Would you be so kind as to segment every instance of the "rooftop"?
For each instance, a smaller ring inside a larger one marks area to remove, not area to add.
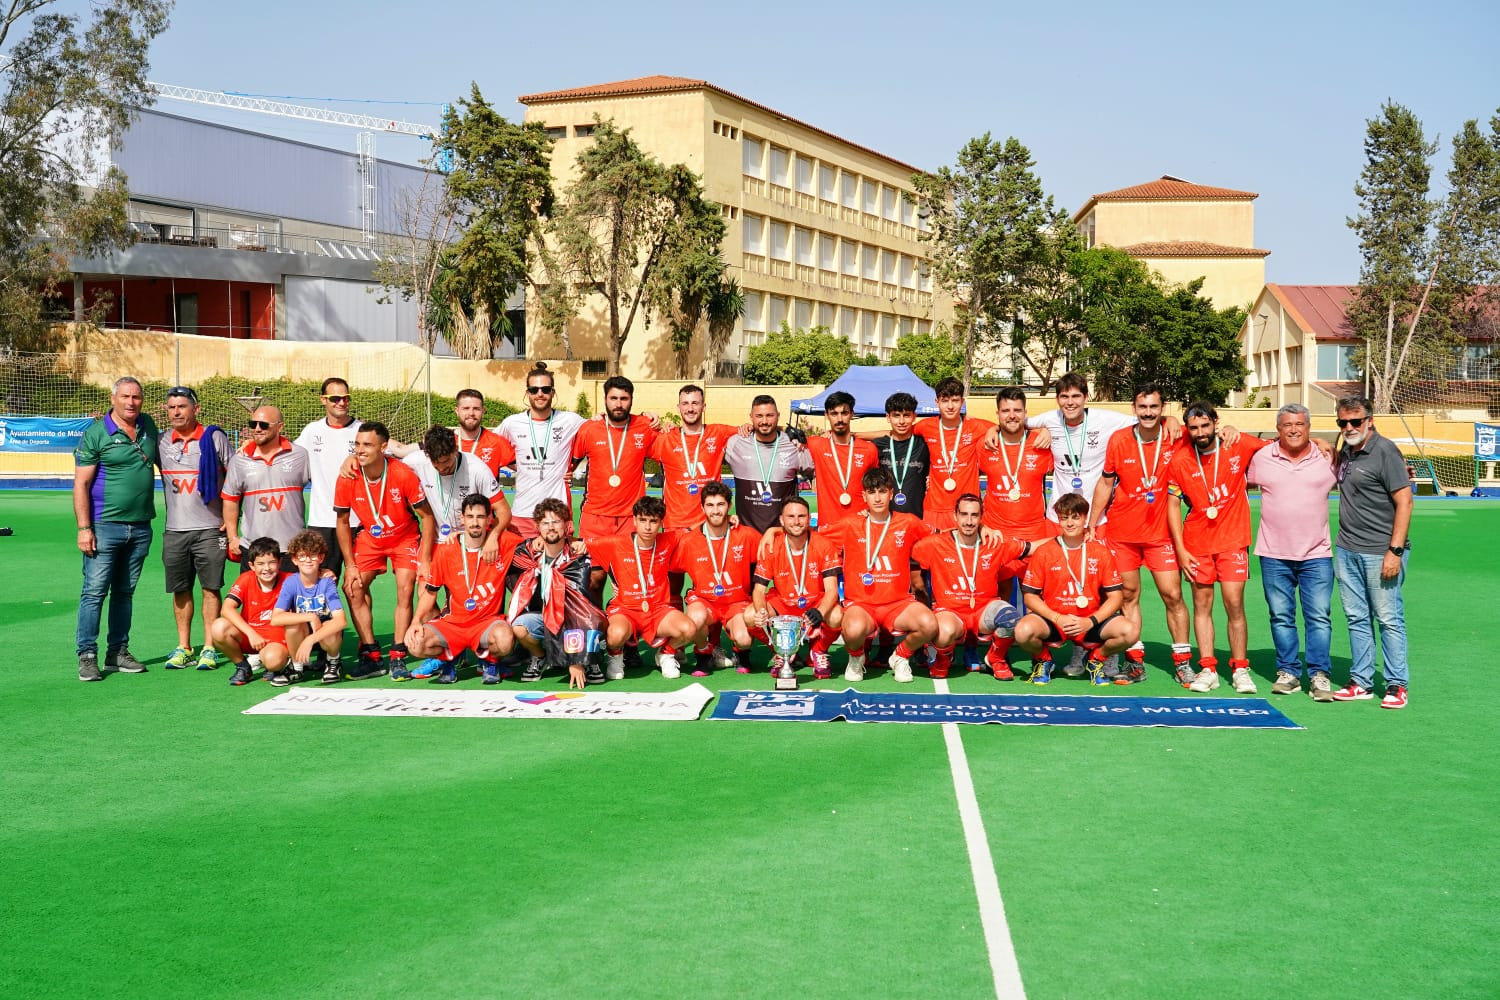
[[[1144,242],[1120,248],[1125,252],[1135,257],[1160,258],[1169,257],[1188,258],[1211,257],[1267,257],[1272,251],[1260,249],[1235,247],[1199,241],[1172,241],[1170,242]]]
[[[1354,296],[1357,285],[1293,285],[1267,284],[1267,288],[1291,315],[1301,329],[1313,333],[1317,339],[1354,339],[1355,334],[1347,319],[1347,309]]]
[[[1258,197],[1258,193],[1226,188],[1196,184],[1171,175],[1164,175],[1159,179],[1111,191],[1094,194],[1074,216],[1075,222],[1101,201],[1200,201],[1204,200],[1227,201],[1251,201]]]

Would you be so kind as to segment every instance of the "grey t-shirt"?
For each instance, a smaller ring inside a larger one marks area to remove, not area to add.
[[[1391,494],[1411,486],[1405,460],[1394,443],[1373,431],[1364,446],[1358,449],[1342,448],[1337,455],[1335,469],[1339,485],[1339,526],[1336,542],[1337,547],[1364,554],[1383,554],[1389,546],[1395,521],[1395,503]]]
[[[225,498],[240,501],[242,529],[239,536],[248,541],[261,537],[273,537],[284,549],[293,538],[305,525],[304,487],[309,483],[309,456],[306,450],[282,438],[279,449],[268,462],[255,455],[253,443],[234,453],[229,461],[223,492]]]
[[[761,443],[753,436],[735,436],[725,448],[724,459],[731,471],[736,499],[736,513],[742,523],[762,533],[778,523],[784,501],[798,494],[798,471],[810,472],[813,468],[811,456],[783,432],[771,443]]]
[[[166,531],[223,530],[222,501],[217,498],[205,505],[199,474],[203,445],[209,441],[218,456],[221,475],[233,452],[227,436],[220,428],[210,432],[205,426],[201,435],[183,440],[174,439],[175,431],[168,429],[159,434],[158,451],[164,495]]]

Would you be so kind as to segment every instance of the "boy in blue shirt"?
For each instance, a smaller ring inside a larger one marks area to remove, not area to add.
[[[291,676],[299,679],[307,670],[314,652],[320,646],[328,655],[321,683],[330,684],[340,680],[342,668],[340,656],[346,619],[335,578],[322,572],[321,566],[327,555],[327,544],[321,533],[308,529],[298,533],[288,545],[288,555],[298,572],[286,579],[277,600],[271,623],[285,628],[287,644],[292,656]]]

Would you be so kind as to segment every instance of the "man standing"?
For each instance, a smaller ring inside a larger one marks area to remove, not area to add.
[[[720,480],[725,448],[738,432],[738,428],[722,424],[704,425],[703,418],[705,401],[703,388],[689,384],[678,391],[678,409],[681,425],[675,429],[663,429],[656,438],[649,456],[661,464],[663,476],[663,496],[666,506],[665,530],[669,532],[687,531],[703,523],[704,517],[700,492],[707,483]],[[681,588],[674,586],[675,595]]]
[[[646,494],[644,462],[656,440],[657,432],[645,415],[632,415],[633,382],[617,374],[604,382],[605,416],[603,420],[587,421],[573,438],[572,455],[575,467],[580,461],[588,461],[584,500],[580,509],[579,536],[591,539],[628,532],[633,522],[633,505]],[[597,560],[591,580],[591,591],[597,604],[602,607],[605,575]]]
[[[1088,408],[1089,388],[1086,377],[1069,371],[1060,378],[1056,387],[1057,409],[1029,419],[1028,426],[1048,430],[1056,473],[1053,479],[1053,504],[1048,509],[1048,516],[1056,521],[1055,500],[1064,493],[1075,492],[1087,499],[1094,496],[1096,484],[1102,474],[1107,444],[1114,432],[1135,424],[1135,419],[1113,411]],[[1166,436],[1169,444],[1179,435],[1173,431]]]
[[[924,503],[929,523],[940,529],[950,529],[956,526],[955,511],[957,498],[964,493],[979,495],[979,455],[986,438],[996,428],[992,422],[964,416],[964,386],[960,380],[949,376],[938,383],[935,390],[940,416],[924,418],[915,424],[915,432],[925,440],[933,465]]]
[[[1306,632],[1306,669],[1310,675],[1309,694],[1315,701],[1333,701],[1330,679],[1330,609],[1334,578],[1327,498],[1336,481],[1329,461],[1311,441],[1309,409],[1299,404],[1287,404],[1277,414],[1277,439],[1251,458],[1247,479],[1261,487],[1261,510],[1256,546],[1278,668],[1272,694],[1284,695],[1301,689],[1303,669],[1297,623],[1298,594]]]
[[[354,442],[361,422],[350,417],[351,399],[348,383],[339,377],[329,377],[322,383],[320,399],[325,411],[325,417],[305,425],[295,443],[308,453],[311,490],[308,506],[308,525],[323,534],[328,547],[328,561],[324,566],[337,576],[343,568],[343,549],[338,543],[335,527],[338,522],[333,503],[336,482],[343,463],[354,451]],[[358,533],[362,523],[352,513],[348,520],[351,531]]]
[[[1168,524],[1178,564],[1187,571],[1192,587],[1194,630],[1200,656],[1198,674],[1189,685],[1191,691],[1205,693],[1219,688],[1213,617],[1215,583],[1222,596],[1229,633],[1231,680],[1236,693],[1254,694],[1257,690],[1249,666],[1244,591],[1248,575],[1248,549],[1251,539],[1251,518],[1245,483],[1250,459],[1266,442],[1241,436],[1232,443],[1218,439],[1218,414],[1212,405],[1202,401],[1191,404],[1183,413],[1191,446],[1177,450],[1169,466],[1168,481],[1190,507],[1185,521],[1178,502],[1168,503]]]
[[[110,596],[105,665],[123,673],[143,673],[146,669],[127,649],[133,614],[133,594],[152,540],[151,522],[155,516],[154,487],[160,432],[149,415],[141,413],[145,397],[140,381],[127,375],[115,381],[111,395],[111,410],[86,429],[74,451],[73,504],[78,531],[76,544],[83,555],[83,584],[77,616],[76,639],[80,681],[102,680],[97,653],[99,627],[104,598]]]
[[[1334,464],[1340,492],[1339,528],[1335,545],[1335,570],[1350,635],[1351,659],[1350,684],[1332,695],[1338,701],[1355,701],[1373,698],[1375,663],[1375,637],[1372,621],[1378,625],[1386,686],[1381,706],[1388,709],[1404,709],[1408,699],[1407,639],[1401,590],[1411,547],[1408,532],[1412,510],[1412,491],[1404,460],[1395,445],[1376,431],[1370,400],[1350,395],[1337,403],[1337,419],[1342,445]]]
[[[979,468],[985,475],[987,486],[982,523],[984,527],[1002,532],[1005,537],[1037,543],[1056,535],[1056,525],[1047,517],[1045,479],[1054,467],[1053,452],[1028,440],[1025,391],[1016,385],[1000,389],[997,398],[998,438],[993,449],[984,449],[979,454]],[[1011,596],[1011,580],[1023,578],[1026,568],[1026,558],[1011,559],[1002,567],[1000,596]]]
[[[814,680],[833,677],[828,651],[839,634],[842,618],[838,601],[839,551],[830,541],[809,529],[810,513],[807,502],[798,496],[786,499],[779,519],[780,537],[772,541],[769,554],[757,561],[751,598],[752,606],[745,611],[745,620],[755,638],[770,646],[766,625],[773,616],[801,616],[807,629]],[[751,670],[746,658],[741,660],[736,671],[746,674]],[[781,665],[773,656],[773,672]]]
[[[454,430],[459,452],[468,455],[488,469],[492,476],[498,476],[500,469],[515,462],[514,448],[497,433],[483,427],[484,401],[482,393],[472,388],[464,388],[457,393],[455,399],[455,415],[458,425]],[[387,451],[396,457],[405,459],[417,450],[417,445],[393,441]]]
[[[463,509],[467,497],[478,493],[490,502],[493,521],[488,523],[482,547],[483,558],[492,565],[498,556],[499,536],[511,521],[511,511],[494,476],[484,464],[473,456],[460,450],[460,440],[451,429],[434,425],[424,436],[421,449],[410,452],[402,461],[416,473],[436,519],[439,544],[454,540],[465,531]]]
[[[538,532],[534,511],[540,501],[549,497],[559,500],[571,510],[571,498],[568,478],[574,436],[586,421],[576,413],[554,411],[555,383],[553,374],[542,361],[526,377],[526,410],[504,418],[496,432],[514,452],[516,472],[511,525],[524,538],[535,538]]]
[[[734,437],[725,448],[725,458],[734,480],[736,511],[741,523],[763,534],[778,523],[783,503],[798,493],[798,473],[813,471],[812,458],[779,427],[779,409],[773,397],[763,394],[752,399],[750,416],[752,435]]]
[[[872,442],[857,439],[850,430],[856,399],[848,392],[836,391],[828,396],[825,402],[825,412],[830,434],[810,438],[806,447],[814,468],[820,531],[865,509],[860,483],[865,470],[879,465],[878,453]]]
[[[194,389],[180,386],[169,389],[166,406],[170,429],[162,433],[158,448],[165,505],[163,556],[166,591],[172,594],[178,643],[164,665],[169,669],[183,669],[194,662],[191,632],[194,609],[194,580],[203,590],[204,646],[195,664],[201,669],[214,669],[220,662],[207,631],[220,612],[227,548],[221,489],[232,448],[224,431],[216,426],[206,427],[198,422],[199,403]]]
[[[917,399],[909,393],[897,392],[888,397],[885,403],[886,415],[890,428],[889,434],[876,437],[871,442],[876,448],[880,465],[892,473],[896,485],[891,508],[893,512],[912,514],[919,518],[923,517],[925,497],[931,470],[930,457],[925,440],[915,434]]]
[[[242,571],[250,572],[249,559],[243,557],[243,540],[270,537],[287,553],[291,542],[304,528],[304,488],[309,482],[309,456],[307,451],[284,437],[282,412],[275,406],[264,405],[252,412],[247,422],[247,442],[230,457],[222,493],[224,521],[229,558],[240,562]],[[283,563],[283,571],[292,572],[297,568]]]
[[[1172,642],[1171,656],[1176,680],[1185,687],[1194,680],[1188,636],[1189,618],[1182,596],[1180,573],[1168,523],[1167,509],[1174,501],[1167,491],[1168,471],[1176,446],[1165,438],[1161,424],[1163,400],[1160,387],[1149,383],[1136,391],[1133,402],[1136,424],[1114,432],[1107,443],[1102,474],[1095,487],[1090,507],[1089,530],[1110,549],[1123,583],[1123,614],[1140,632],[1142,624],[1140,605],[1143,564],[1151,574],[1158,594],[1164,604],[1167,626]],[[1144,647],[1138,640],[1126,651],[1127,667],[1113,678],[1117,684],[1144,681]]]

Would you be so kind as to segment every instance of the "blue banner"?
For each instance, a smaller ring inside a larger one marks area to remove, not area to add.
[[[83,433],[93,422],[92,418],[85,417],[75,418],[23,417],[0,415],[0,452],[71,452]]]
[[[721,721],[781,721],[826,722],[842,719],[849,722],[945,723],[1136,727],[1302,729],[1263,699],[1201,699],[1185,697],[1159,698],[1104,696],[1052,696],[1044,694],[1018,694],[968,695],[863,693],[849,688],[844,691],[722,691],[710,719]]]
[[[1500,426],[1475,422],[1475,459],[1481,461],[1500,461]]]

